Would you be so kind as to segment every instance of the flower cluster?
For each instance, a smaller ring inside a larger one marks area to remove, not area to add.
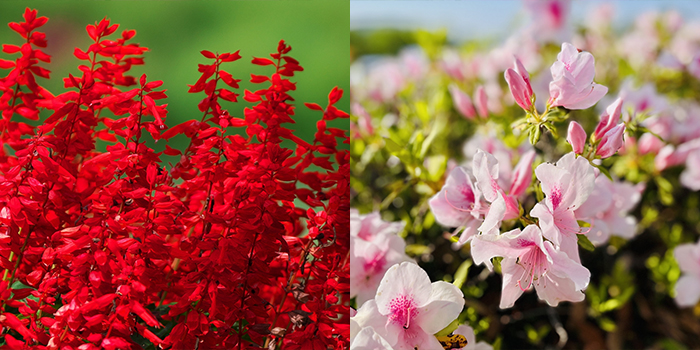
[[[454,322],[464,307],[464,295],[456,285],[440,281],[431,283],[427,273],[405,254],[405,241],[397,234],[404,230],[404,224],[400,222],[384,222],[376,211],[363,216],[353,209],[351,215],[351,295],[360,307],[352,316],[350,320],[352,349],[379,349],[386,350],[439,349],[446,343],[441,338],[434,336]],[[474,349],[474,330],[467,325],[460,325],[459,328],[451,328],[452,337],[459,346],[454,349]],[[479,342],[481,349],[492,349],[487,343]]]
[[[0,265],[4,271],[0,287],[0,323],[6,328],[3,345],[13,349],[135,349],[148,346],[177,349],[246,349],[250,348],[321,349],[346,349],[349,345],[349,152],[342,148],[349,140],[345,130],[328,126],[326,122],[349,115],[334,106],[343,96],[337,87],[329,93],[327,106],[307,102],[306,107],[320,116],[314,140],[308,143],[286,126],[295,122],[292,77],[304,68],[288,54],[293,48],[281,40],[269,58],[253,58],[252,65],[270,67],[271,75],[252,75],[251,80],[260,89],[243,93],[243,98],[253,105],[240,116],[230,115],[225,104],[238,102],[239,81],[224,69],[243,57],[237,52],[225,53],[201,52],[208,63],[198,65],[201,76],[189,91],[205,95],[199,105],[200,117],[168,128],[166,123],[168,112],[162,82],[129,76],[131,67],[143,64],[145,48],[133,42],[135,31],[126,30],[114,36],[120,26],[105,19],[86,27],[92,45],[74,51],[80,74],[64,78],[65,93],[54,94],[39,85],[37,78],[51,78],[45,64],[51,60],[41,49],[47,45],[45,35],[37,30],[48,20],[27,8],[23,22],[9,24],[26,41],[21,46],[3,45],[4,53],[20,55],[14,61],[0,60],[1,68],[11,70],[0,82],[0,131]],[[168,145],[159,153],[148,144],[185,134],[190,144],[182,151]],[[161,158],[167,155],[179,157],[178,163],[168,166]],[[40,113],[50,115],[37,127],[23,119],[39,120]],[[106,143],[106,151],[97,150],[96,141]]]
[[[609,5],[596,6],[580,27],[570,23],[570,0],[525,0],[524,5],[534,21],[502,41],[474,39],[463,43],[448,42],[446,32],[418,30],[377,38],[358,31],[353,38],[357,56],[351,68],[351,168],[351,207],[396,223],[392,231],[405,239],[404,251],[389,250],[397,263],[402,253],[415,260],[432,281],[448,281],[459,287],[467,302],[455,324],[469,323],[477,337],[511,349],[528,342],[532,348],[563,347],[649,347],[671,338],[681,344],[695,344],[700,338],[682,324],[698,328],[698,299],[695,293],[697,256],[687,244],[698,241],[700,172],[700,92],[698,22],[685,22],[678,12],[642,14],[630,28],[613,28],[613,8]],[[360,320],[372,308],[363,309],[372,290],[351,280]],[[398,345],[375,324],[357,328],[371,339],[382,339],[393,347]],[[393,57],[397,43],[416,38]],[[654,323],[657,313],[674,322]],[[451,334],[457,327],[448,327],[437,336]],[[650,336],[640,339],[630,336],[641,332]],[[350,253],[358,257],[375,251]],[[388,56],[375,55],[382,47]]]

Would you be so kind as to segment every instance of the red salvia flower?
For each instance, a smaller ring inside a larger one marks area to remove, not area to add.
[[[129,76],[130,67],[144,63],[142,55],[147,49],[131,42],[136,31],[127,30],[117,34],[118,26],[106,19],[85,28],[93,43],[85,49],[76,48],[73,55],[81,62],[79,75],[64,78],[65,92],[55,95],[38,85],[36,77],[50,79],[49,71],[40,65],[51,61],[41,49],[46,46],[46,36],[38,30],[48,19],[27,8],[23,22],[9,24],[25,40],[21,46],[3,45],[4,53],[20,55],[14,60],[0,60],[0,68],[11,70],[0,82],[0,247],[0,323],[4,328],[4,349],[140,349],[148,343],[163,349],[349,349],[349,168],[347,131],[327,126],[326,121],[349,116],[334,106],[342,97],[342,90],[332,89],[327,106],[307,102],[310,113],[318,113],[317,131],[312,142],[301,139],[287,126],[294,123],[293,77],[303,66],[288,54],[293,48],[281,40],[269,58],[254,58],[251,64],[270,67],[270,75],[251,75],[251,80],[260,90],[239,92],[239,81],[225,70],[242,58],[238,51],[230,53],[201,52],[208,63],[198,65],[201,76],[188,91],[205,95],[198,106],[202,117],[167,128],[167,96],[161,82]],[[184,151],[167,146],[163,152],[155,152],[146,141],[169,139],[183,133],[190,141]],[[241,95],[254,105],[236,117],[226,108]],[[34,128],[21,120],[38,120],[41,109],[51,113],[41,126]],[[166,165],[160,158],[164,155],[181,157],[175,165]],[[108,142],[105,153],[95,150],[96,139]]]

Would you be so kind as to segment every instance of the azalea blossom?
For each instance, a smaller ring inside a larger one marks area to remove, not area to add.
[[[572,120],[569,125],[567,136],[567,142],[572,145],[573,152],[577,154],[582,154],[584,149],[587,134],[580,124]]]
[[[468,325],[463,324],[458,326],[452,333],[456,335],[458,334],[464,336],[467,341],[467,345],[458,350],[493,350],[493,346],[483,341],[476,342],[476,340],[473,328]]]
[[[686,161],[686,169],[681,173],[680,180],[682,185],[692,190],[696,191],[700,190],[700,150],[692,150],[688,155]]]
[[[675,291],[676,295],[675,299],[678,305],[682,307],[694,306],[700,299],[700,240],[694,244],[684,244],[677,246],[674,250],[674,256],[677,261],[683,275],[680,277],[675,286]]]
[[[443,349],[434,334],[446,327],[460,314],[465,303],[462,292],[454,285],[443,281],[431,282],[426,272],[416,264],[404,262],[393,266],[387,271],[378,288],[375,300],[368,301],[358,312],[355,319],[360,327],[371,327],[396,350],[426,350]]]
[[[506,194],[499,184],[497,180],[499,176],[499,166],[498,162],[494,156],[479,149],[473,159],[473,166],[474,172],[478,186],[487,202],[491,203],[485,218],[482,224],[478,229],[481,233],[498,233],[501,221],[512,219],[519,217],[520,215],[517,197],[523,194],[531,182],[532,164],[535,154],[534,150],[526,153],[521,159],[516,169],[510,189],[510,193]]]
[[[383,338],[371,327],[366,327],[359,331],[355,337],[351,341],[350,349],[357,350],[393,350],[390,344]]]
[[[532,18],[532,23],[530,29],[531,33],[541,41],[555,40],[564,38],[570,36],[571,32],[566,26],[571,6],[571,0],[525,0],[525,8],[530,14]]]
[[[535,168],[535,173],[541,184],[542,190],[546,197],[544,202],[537,203],[530,212],[532,216],[538,218],[544,237],[552,241],[554,245],[568,254],[573,259],[578,262],[579,258],[576,234],[581,233],[574,211],[585,202],[593,190],[595,183],[595,173],[588,160],[582,157],[577,157],[573,152],[565,155],[555,164],[544,163]]]
[[[563,43],[561,52],[557,55],[557,60],[551,67],[551,72],[553,79],[549,86],[550,94],[550,106],[560,106],[570,109],[587,109],[599,101],[607,92],[608,88],[599,84],[593,83],[595,72],[594,57],[588,52],[579,52],[571,43]]]
[[[569,257],[566,253],[558,249],[549,241],[543,240],[542,231],[535,225],[528,225],[524,230],[516,229],[500,235],[481,235],[474,238],[472,245],[472,256],[476,264],[484,263],[494,257],[503,257],[501,268],[503,275],[503,281],[500,308],[508,308],[513,306],[515,301],[526,291],[534,287],[540,299],[546,301],[549,305],[554,306],[563,301],[582,301],[585,297],[581,291],[587,287],[590,279],[590,272],[578,262]]]
[[[595,153],[602,158],[607,158],[615,154],[623,145],[624,141],[625,124],[621,123],[609,130],[604,134],[598,147]]]
[[[600,120],[592,136],[592,141],[594,142],[600,139],[611,129],[616,125],[620,119],[623,99],[618,97],[613,103],[608,106],[604,112],[600,115]]]
[[[520,61],[516,57],[515,59],[514,68],[509,68],[505,71],[504,76],[515,101],[520,107],[527,111],[531,111],[533,107],[533,91],[530,82],[529,74]]]
[[[635,235],[637,221],[629,213],[641,199],[641,193],[644,188],[643,184],[635,185],[625,182],[617,181],[613,182],[605,176],[601,174],[596,177],[594,189],[588,199],[575,211],[576,219],[590,222],[591,226],[585,234],[593,244],[598,246],[606,243],[612,234],[623,238],[630,239]]]
[[[403,230],[404,222],[393,223],[382,221],[377,211],[362,217],[356,210],[351,210],[350,271],[351,297],[356,297],[359,305],[373,298],[380,281],[386,270],[391,266],[398,263],[412,260],[405,253],[405,242],[397,233]]]
[[[464,117],[468,119],[473,119],[476,117],[477,113],[472,102],[470,97],[462,90],[455,84],[451,84],[448,88],[452,98],[455,109]]]
[[[364,240],[371,241],[377,236],[385,234],[396,234],[404,229],[406,223],[401,221],[397,222],[389,222],[382,220],[379,212],[373,212],[366,215],[360,215],[358,209],[350,209],[350,236],[356,236]]]
[[[482,221],[480,212],[482,204],[481,192],[475,185],[470,177],[469,172],[466,168],[459,166],[453,169],[447,179],[445,184],[441,190],[429,200],[429,204],[431,211],[435,217],[437,222],[444,226],[451,227],[458,227],[462,229],[462,233],[459,239],[459,243],[463,244],[476,233],[478,228]]]

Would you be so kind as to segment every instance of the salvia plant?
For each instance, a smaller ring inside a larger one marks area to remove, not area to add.
[[[351,319],[351,344],[359,349],[617,348],[647,348],[684,349],[686,345],[697,346],[700,326],[700,246],[698,242],[700,171],[700,124],[699,85],[700,41],[696,33],[697,23],[683,23],[678,12],[642,14],[631,29],[616,33],[611,24],[611,8],[604,4],[575,32],[567,23],[570,0],[524,1],[534,21],[499,45],[474,39],[461,46],[448,45],[446,33],[418,30],[407,35],[416,45],[402,49],[397,56],[358,58],[351,68],[352,197],[351,226],[351,294],[356,308]],[[354,44],[358,52],[379,47],[373,38],[391,38],[387,32],[374,36],[356,32]],[[404,33],[396,34],[396,41],[407,40]]]
[[[0,286],[1,347],[8,349],[347,349],[349,345],[349,159],[347,132],[326,123],[349,115],[333,106],[342,98],[342,91],[334,87],[325,106],[307,102],[305,112],[318,116],[314,140],[302,140],[289,127],[297,113],[292,95],[297,86],[291,79],[304,68],[290,54],[292,47],[281,40],[269,58],[253,58],[252,65],[268,67],[269,75],[252,75],[250,79],[259,90],[239,92],[239,79],[226,71],[231,65],[242,64],[240,52],[218,53],[202,51],[201,76],[188,90],[201,96],[198,116],[178,125],[167,125],[166,92],[160,88],[163,82],[129,75],[131,67],[144,64],[146,48],[134,42],[135,30],[118,31],[119,26],[104,19],[86,28],[92,44],[74,51],[80,73],[63,78],[65,91],[48,91],[41,83],[51,78],[51,57],[44,52],[48,39],[41,29],[48,19],[27,8],[22,20],[8,25],[22,40],[2,47],[11,59],[0,59],[0,67],[8,72],[0,81],[0,265],[3,271]],[[175,135],[186,135],[188,147],[180,150],[167,145],[161,153],[149,147],[154,141],[166,142]],[[235,117],[226,109],[241,96],[253,105]],[[175,164],[165,164],[164,155],[177,157]]]

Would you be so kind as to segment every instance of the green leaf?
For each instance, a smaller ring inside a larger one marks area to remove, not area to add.
[[[20,289],[31,288],[33,287],[24,284],[19,281],[16,281],[12,284],[11,289]]]
[[[596,169],[597,167],[609,180],[614,181],[608,169],[601,165],[596,165]]]
[[[591,227],[591,224],[588,222],[581,220],[577,220],[578,225],[581,227]]]
[[[590,251],[594,251],[595,247],[589,239],[583,234],[577,234],[578,240],[578,244],[583,248]]]
[[[529,140],[532,145],[535,145],[539,140],[541,136],[541,130],[539,126],[536,125],[532,127],[529,137]]]
[[[392,153],[398,153],[402,151],[404,149],[400,146],[394,141],[388,138],[385,138],[384,141],[385,141],[385,145],[388,151]]]
[[[615,322],[610,319],[606,317],[602,317],[599,319],[599,323],[602,329],[608,332],[612,332],[616,330],[616,326]]]
[[[423,143],[419,155],[419,159],[423,159],[427,153],[432,143],[435,139],[444,129],[446,125],[446,121],[445,118],[437,118],[433,124],[432,128],[429,134]]]
[[[496,338],[492,345],[493,349],[494,350],[501,350],[502,342],[502,337],[500,336]]]
[[[453,283],[457,288],[461,289],[467,278],[469,268],[472,264],[472,260],[465,260],[459,267],[454,276],[454,280]]]
[[[426,123],[430,121],[431,117],[431,113],[430,113],[428,104],[424,101],[418,101],[414,103],[414,106],[416,114],[423,123]]]
[[[430,247],[420,244],[411,244],[406,246],[406,253],[411,256],[416,256],[428,254],[432,253]]]
[[[442,336],[446,336],[452,334],[452,332],[458,328],[460,321],[459,323],[459,318],[454,319],[449,325],[434,335],[438,337]]]
[[[414,156],[415,157],[422,160],[422,156],[418,157],[421,152],[425,138],[422,132],[421,131],[417,131],[414,135],[414,136],[410,143],[411,145],[411,152]]]

